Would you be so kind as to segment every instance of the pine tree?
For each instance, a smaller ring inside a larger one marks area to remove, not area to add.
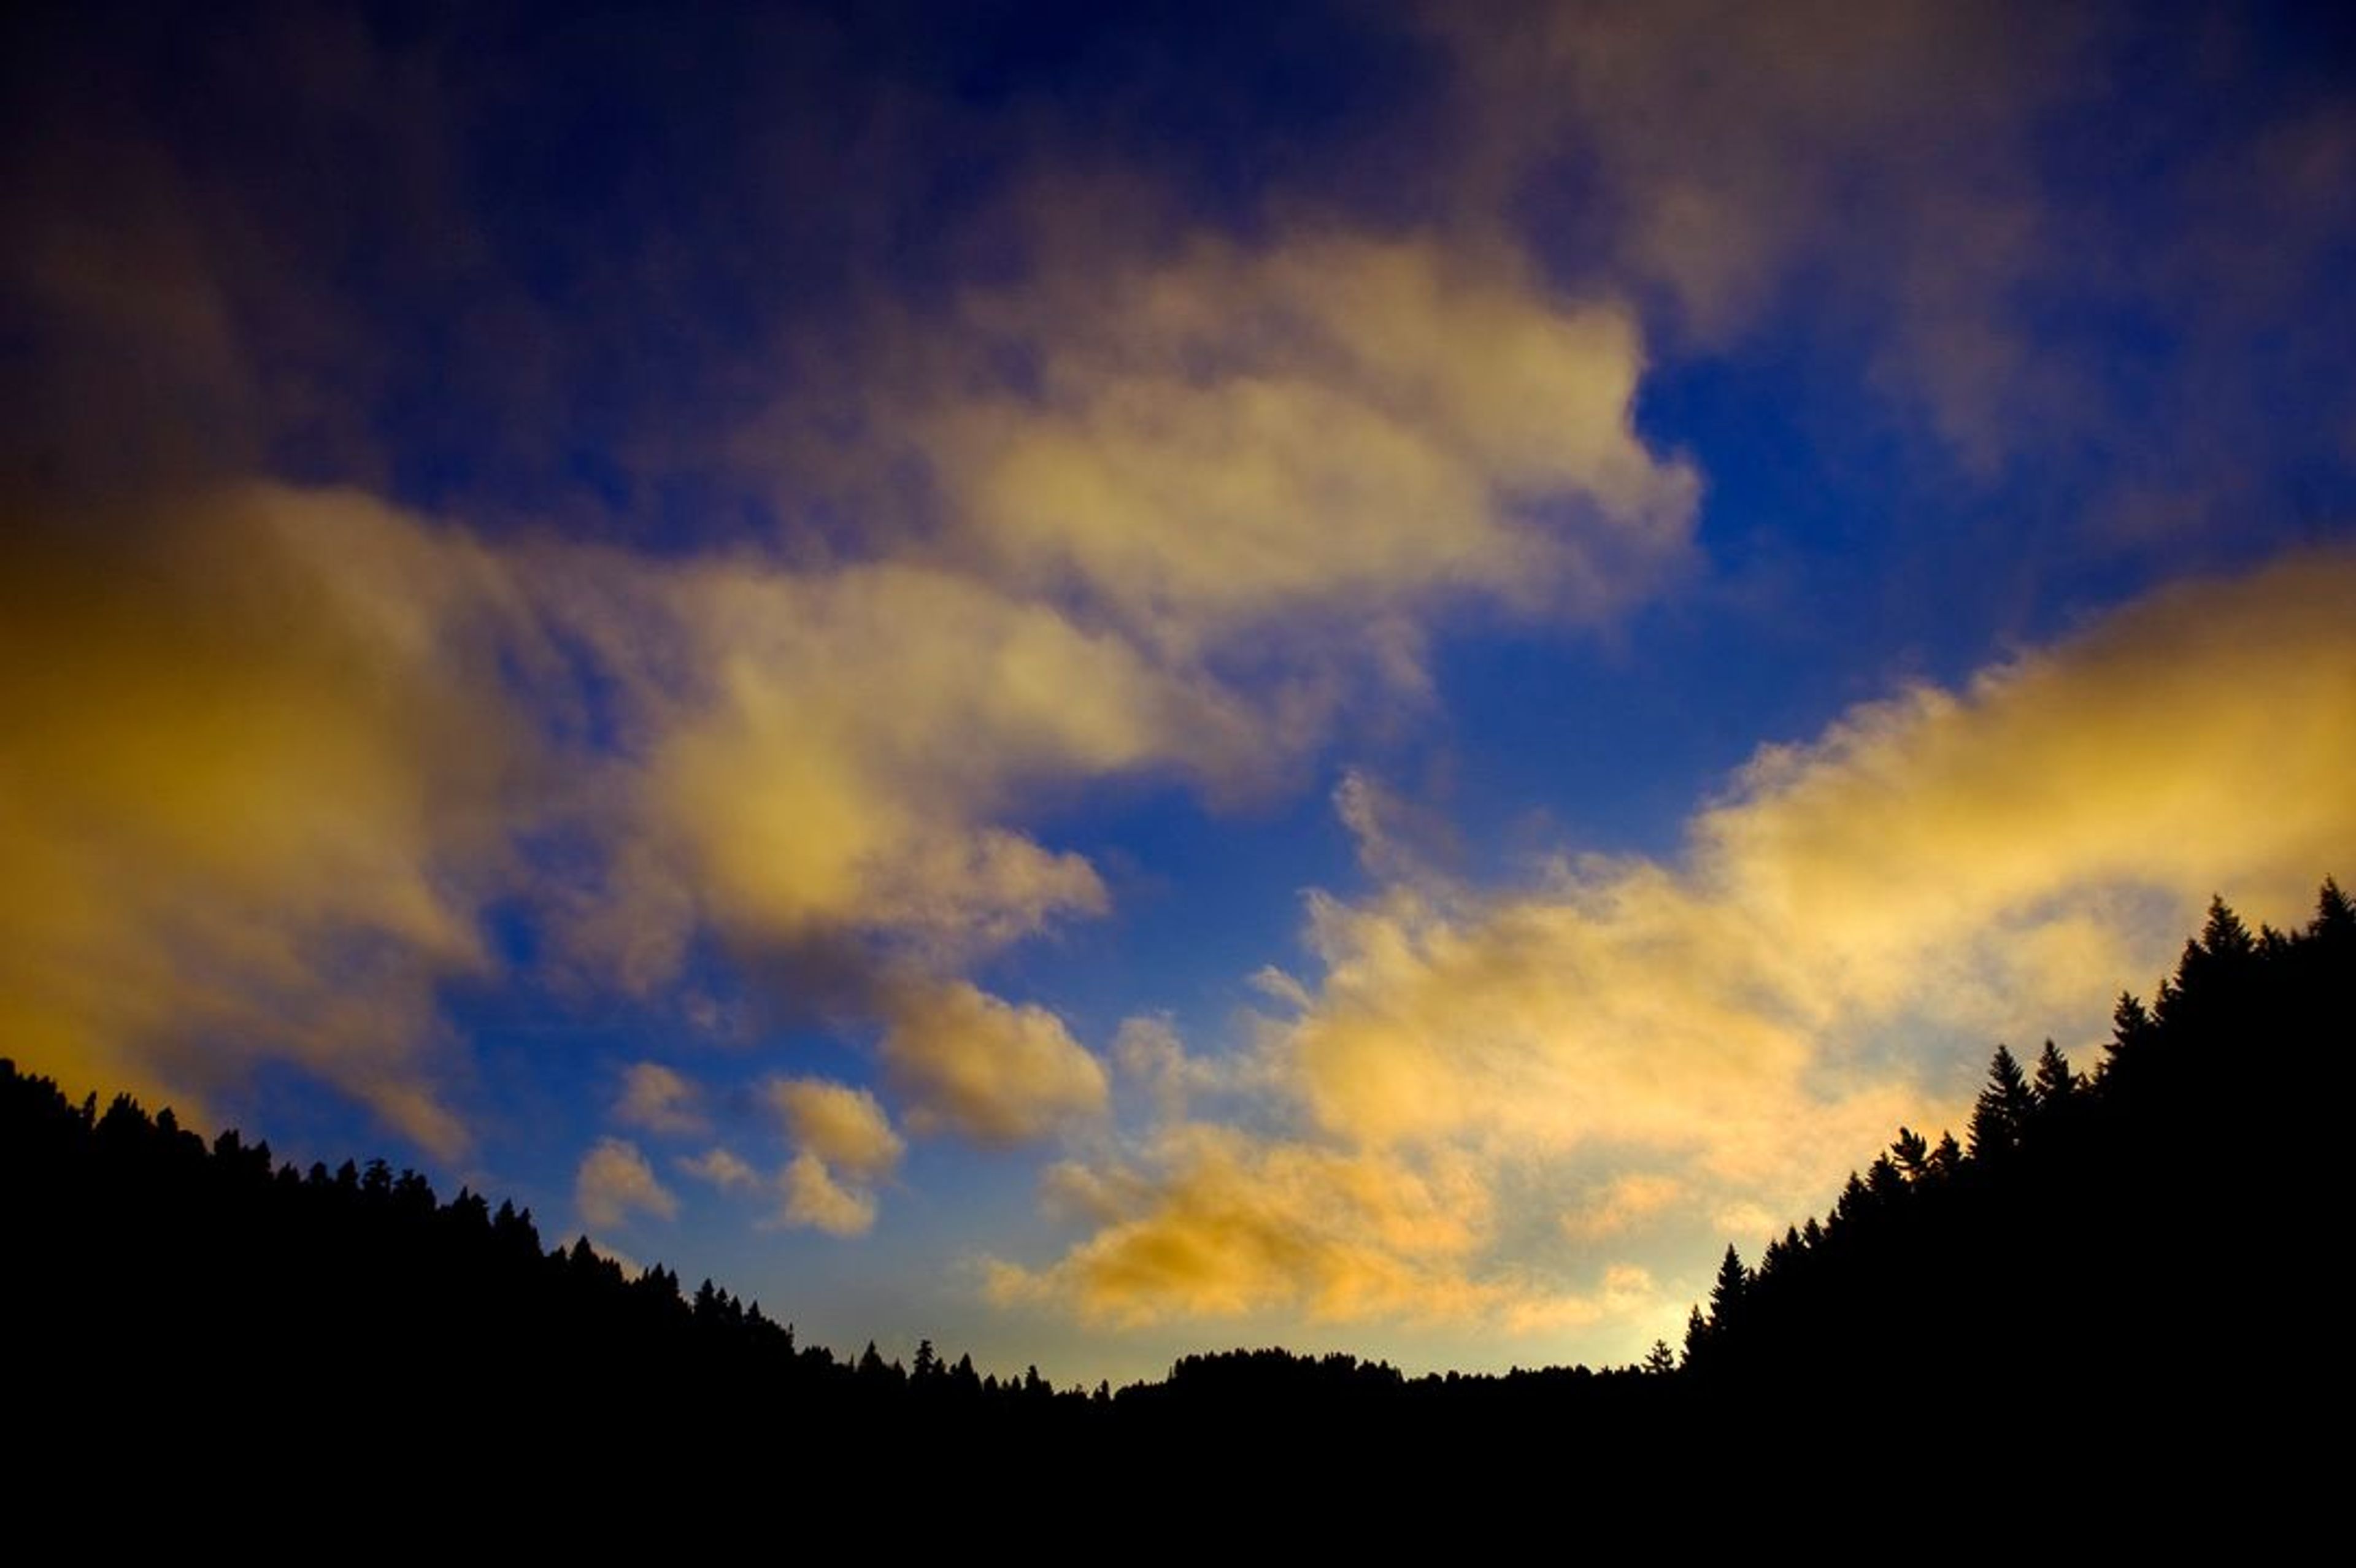
[[[2008,1048],[2000,1044],[1992,1058],[1987,1083],[1976,1100],[1968,1132],[1971,1154],[1978,1159],[2015,1147],[2035,1102],[2026,1076]]]
[[[2212,900],[2201,940],[2201,947],[2209,957],[2232,965],[2247,958],[2254,953],[2256,944],[2247,927],[2220,896]]]
[[[2072,1072],[2066,1060],[2051,1040],[2047,1039],[2038,1062],[2033,1083],[2036,1101],[2040,1108],[2054,1106],[2069,1099],[2080,1086],[2080,1082]]]
[[[2317,914],[2309,928],[2310,936],[2327,944],[2339,945],[2356,943],[2356,910],[2333,879],[2327,877],[2319,891]]]
[[[2154,1026],[2152,1018],[2139,999],[2130,993],[2123,991],[2113,1012],[2114,1034],[2104,1050],[2113,1057],[2133,1050],[2150,1036]]]
[[[1751,1277],[1733,1245],[1729,1244],[1711,1292],[1711,1320],[1714,1328],[1721,1329],[1741,1312],[1751,1282]]]

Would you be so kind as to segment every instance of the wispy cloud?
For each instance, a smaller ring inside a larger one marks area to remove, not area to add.
[[[675,1070],[653,1061],[632,1064],[624,1073],[623,1091],[613,1111],[616,1120],[662,1136],[693,1136],[709,1128],[708,1119],[700,1108],[701,1090]]]

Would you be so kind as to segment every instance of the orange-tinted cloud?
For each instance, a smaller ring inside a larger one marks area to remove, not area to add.
[[[880,1103],[866,1090],[816,1078],[774,1079],[765,1086],[764,1095],[783,1119],[798,1150],[778,1178],[783,1224],[814,1227],[841,1237],[865,1233],[874,1223],[878,1206],[873,1186],[895,1168],[905,1147]]]
[[[1558,1281],[1602,1243],[1639,1264],[1690,1213],[1779,1224],[1813,1210],[1901,1123],[1935,1126],[1963,1112],[1964,1086],[1939,1052],[1978,1052],[1996,1038],[2099,1037],[2118,987],[2148,985],[2217,890],[2261,918],[2295,920],[2356,837],[2356,557],[2313,552],[2241,580],[2189,583],[2156,593],[2051,648],[2019,655],[1953,693],[1922,686],[1853,711],[1811,744],[1763,749],[1724,799],[1695,816],[1682,863],[1594,859],[1552,864],[1526,889],[1483,892],[1426,876],[1356,901],[1312,898],[1310,939],[1323,970],[1260,1042],[1291,1090],[1290,1133],[1180,1127],[1139,1168],[1061,1179],[1091,1233],[1052,1266],[1001,1275],[1001,1296],[1055,1300],[1093,1319],[1233,1314],[1278,1301],[1411,1316],[1440,1301],[1507,1316],[1509,1268],[1544,1271],[1548,1251],[1515,1228],[1519,1205],[1552,1214]]]
[[[779,1177],[782,1224],[812,1228],[841,1237],[862,1235],[873,1228],[877,1213],[877,1200],[872,1189],[841,1181],[819,1157],[806,1151],[795,1156]]]
[[[889,563],[806,574],[752,560],[661,566],[595,551],[552,560],[556,613],[595,647],[623,704],[625,756],[597,763],[603,783],[594,805],[609,865],[575,924],[576,941],[630,983],[664,980],[692,929],[706,922],[750,951],[859,935],[948,965],[1031,933],[1056,915],[1098,912],[1107,895],[1094,869],[993,820],[1030,784],[1175,765],[1189,741],[1205,767],[1248,752],[1249,704],[1189,672],[1158,669],[1120,639],[1079,629],[1050,605],[1021,601],[973,579]]]
[[[727,1193],[755,1189],[760,1183],[759,1173],[750,1163],[725,1147],[716,1147],[697,1157],[680,1157],[673,1161],[678,1168]]]
[[[789,1134],[802,1148],[834,1167],[870,1179],[889,1173],[905,1151],[904,1142],[893,1129],[882,1106],[870,1092],[821,1079],[776,1079],[766,1086],[766,1096],[785,1120]]]
[[[617,1121],[664,1136],[692,1136],[706,1129],[709,1122],[700,1107],[701,1093],[696,1085],[674,1070],[657,1062],[639,1062],[629,1067],[624,1075],[623,1093],[613,1112]]]
[[[920,1131],[951,1130],[985,1144],[1009,1145],[1041,1137],[1072,1122],[1101,1115],[1108,1104],[1108,1082],[1101,1063],[1075,1040],[1057,1016],[1037,1005],[1008,1003],[964,982],[902,985],[891,999],[881,1050],[888,1078],[910,1105],[909,1123]]]
[[[1174,1317],[1229,1317],[1272,1310],[1301,1313],[1318,1321],[1487,1322],[1526,1331],[1585,1324],[1630,1308],[1650,1290],[1640,1271],[1620,1270],[1586,1293],[1551,1287],[1500,1269],[1477,1274],[1472,1266],[1494,1239],[1496,1206],[1486,1171],[1462,1154],[1439,1151],[1410,1157],[1336,1149],[1188,1123],[1159,1136],[1147,1170],[1098,1174],[1080,1167],[1060,1168],[1066,1200],[1097,1220],[1095,1233],[1044,1271],[994,1260],[987,1276],[987,1293],[1001,1305],[1047,1301],[1093,1323],[1125,1327]]]
[[[626,1140],[610,1137],[600,1140],[582,1161],[575,1180],[575,1205],[584,1224],[595,1230],[609,1230],[625,1225],[632,1213],[645,1213],[665,1221],[675,1218],[679,1210],[676,1197],[660,1184],[641,1150]]]
[[[200,1102],[270,1058],[300,1062],[435,1152],[455,1153],[466,1135],[442,1093],[435,986],[488,965],[474,919],[478,899],[505,874],[507,829],[526,814],[536,751],[499,676],[499,653],[528,645],[504,565],[476,544],[352,494],[252,486],[144,514],[26,520],[0,581],[0,726],[9,737],[0,777],[0,999],[18,1056],[69,1081]]]
[[[1651,453],[1633,430],[1632,407],[1644,360],[1641,334],[1622,309],[1551,296],[1510,251],[1301,233],[1253,251],[1203,240],[1178,257],[1081,273],[1047,268],[1029,289],[969,295],[959,325],[971,349],[1026,354],[1038,368],[1033,388],[976,396],[967,370],[947,387],[907,393],[919,442],[954,507],[950,541],[996,580],[1077,596],[1171,656],[1197,656],[1216,636],[1312,615],[1329,636],[1339,615],[1364,624],[1414,618],[1435,601],[1464,594],[1590,617],[1652,589],[1684,556],[1699,487],[1689,468]]]

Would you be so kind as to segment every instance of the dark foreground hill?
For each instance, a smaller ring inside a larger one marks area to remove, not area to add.
[[[1826,1520],[1962,1520],[2014,1488],[2071,1508],[2080,1537],[2166,1533],[2169,1517],[2252,1518],[2277,1530],[2336,1488],[2333,1449],[2306,1435],[2346,1391],[2332,1267],[2345,1194],[2337,1127],[2356,1029],[2356,914],[2329,882],[2308,930],[2253,934],[2221,903],[2149,1009],[2123,997],[2105,1059],[2081,1074],[2051,1048],[2028,1067],[2000,1049],[1965,1138],[1901,1136],[1850,1182],[1831,1216],[1791,1231],[1750,1268],[1732,1252],[1678,1359],[1662,1347],[1647,1367],[1408,1380],[1383,1364],[1264,1350],[1185,1358],[1164,1381],[1091,1393],[1054,1390],[1033,1371],[1002,1381],[920,1347],[914,1363],[839,1359],[708,1282],[691,1294],[659,1266],[631,1279],[582,1243],[547,1251],[528,1215],[374,1163],[297,1171],[230,1131],[211,1143],[125,1099],[72,1105],[47,1081],[0,1070],[0,1318],[23,1494],[119,1497],[249,1522],[328,1511],[410,1523],[460,1514],[519,1526],[561,1509],[578,1532],[616,1508],[710,1519],[771,1506],[872,1510],[905,1538],[946,1539],[994,1516],[1183,1531],[1244,1516],[1378,1535],[1389,1520],[1462,1528],[1539,1511],[1596,1541],[1679,1531],[1694,1508],[1784,1507]]]

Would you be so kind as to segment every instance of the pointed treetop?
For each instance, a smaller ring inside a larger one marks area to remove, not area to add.
[[[2105,1050],[2114,1054],[2132,1048],[2148,1034],[2153,1026],[2151,1016],[2138,998],[2131,993],[2123,991],[2114,1010],[2114,1037],[2106,1045]]]
[[[2005,1045],[1999,1045],[1991,1061],[1987,1082],[1976,1101],[1968,1133],[1974,1156],[2015,1147],[2035,1100],[2022,1069]]]
[[[2254,951],[2255,942],[2247,927],[2221,897],[2213,897],[2201,940],[2201,946],[2210,956],[2221,958],[2245,957]]]
[[[1751,1282],[1750,1275],[1741,1262],[1736,1248],[1730,1243],[1723,1259],[1711,1293],[1713,1320],[1723,1322],[1730,1311],[1738,1310]]]
[[[2047,1039],[2039,1060],[2034,1078],[2034,1091],[2039,1105],[2052,1105],[2066,1100],[2081,1086],[2066,1060],[2051,1040]]]
[[[2332,878],[2326,877],[2319,892],[2317,915],[2309,933],[2318,938],[2329,937],[2344,940],[2356,933],[2356,911]]]

